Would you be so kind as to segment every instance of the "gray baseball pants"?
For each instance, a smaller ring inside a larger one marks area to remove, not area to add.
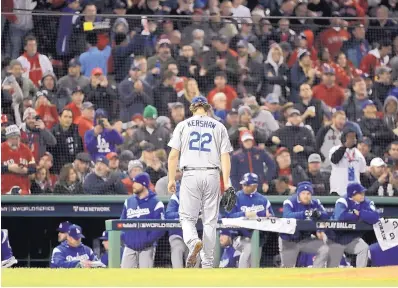
[[[296,242],[284,240],[279,236],[279,249],[282,263],[282,267],[289,268],[296,266],[297,258],[300,252],[303,252],[312,254],[316,254],[316,256],[313,265],[314,268],[325,268],[328,258],[329,251],[329,247],[322,240],[309,238],[299,241],[301,242]],[[340,255],[339,262],[340,264],[341,257]]]
[[[344,253],[352,254],[356,255],[356,267],[360,268],[363,267],[367,267],[368,261],[368,255],[369,247],[367,243],[363,239],[359,238],[355,238],[354,240],[349,243],[345,245],[340,244],[330,240],[328,241],[329,251],[330,249],[329,258],[327,263],[327,267],[339,267],[342,258]]]
[[[136,251],[127,247],[124,248],[123,256],[121,262],[121,268],[153,268],[154,264],[155,252],[155,247],[150,247],[144,250],[140,251]]]
[[[183,268],[185,267],[185,263],[189,253],[189,249],[188,248],[181,237],[178,235],[172,235],[169,237],[169,241],[171,248],[171,257],[172,267],[175,268]],[[198,259],[195,267],[199,268],[200,262],[200,257],[198,254]]]
[[[196,225],[199,215],[200,210],[202,210],[203,236],[203,248],[200,254],[202,262],[202,268],[212,268],[214,264],[214,254],[217,240],[216,231],[221,196],[220,189],[220,177],[219,170],[198,170],[184,171],[181,183],[180,192],[180,203],[179,210],[180,222],[182,226],[183,236],[184,241],[191,252],[194,246],[199,239]]]
[[[233,241],[233,246],[235,250],[241,252],[239,260],[239,264],[238,268],[251,268],[251,249],[252,251],[251,242],[251,238],[247,237],[237,236]],[[262,253],[262,248],[260,248],[260,252],[259,250],[260,256]]]

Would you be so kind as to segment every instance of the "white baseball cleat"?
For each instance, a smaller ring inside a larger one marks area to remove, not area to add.
[[[203,244],[201,240],[198,240],[195,244],[193,249],[189,254],[187,258],[186,268],[194,268],[196,265],[197,259],[200,252],[202,250]]]

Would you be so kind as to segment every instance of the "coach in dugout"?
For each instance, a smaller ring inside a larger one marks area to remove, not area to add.
[[[50,268],[91,268],[93,263],[92,262],[98,260],[92,249],[82,243],[81,239],[85,238],[82,232],[82,228],[77,225],[71,225],[68,231],[67,239],[55,248],[53,250],[50,266]]]

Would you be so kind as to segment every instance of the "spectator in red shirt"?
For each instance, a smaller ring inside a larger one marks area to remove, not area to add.
[[[227,85],[227,77],[225,73],[223,72],[217,72],[216,77],[215,75],[214,83],[216,87],[210,91],[207,97],[208,101],[211,105],[214,105],[213,100],[214,95],[220,92],[224,93],[227,97],[227,103],[226,107],[227,111],[232,109],[232,102],[236,97],[237,99],[237,93],[233,87],[229,85]]]
[[[79,85],[75,89],[73,89],[71,97],[72,98],[72,102],[68,104],[68,105],[64,108],[69,109],[72,111],[73,118],[73,122],[74,124],[78,124],[79,117],[81,116],[81,111],[84,98],[84,92]]]
[[[57,107],[51,103],[47,97],[48,96],[41,91],[38,91],[36,94],[37,98],[36,99],[35,105],[37,114],[43,121],[47,129],[51,129],[53,126],[59,122],[58,115]]]
[[[370,51],[367,55],[362,58],[359,69],[363,71],[362,72],[370,75],[373,76],[375,75],[375,69],[379,66],[383,66],[388,64],[389,62],[389,55],[391,54],[392,50],[392,45],[391,40],[387,39],[383,39],[379,44],[380,44],[379,48],[374,49]]]
[[[83,140],[84,143],[84,136],[87,131],[92,129],[94,128],[93,124],[95,111],[94,106],[91,102],[84,102],[81,107],[81,115],[77,120],[75,124],[78,125],[78,131],[79,135]]]
[[[297,61],[299,52],[303,50],[303,49],[308,51],[310,55],[311,60],[315,62],[317,61],[317,52],[315,48],[314,47],[314,37],[313,32],[309,30],[305,30],[298,36],[299,42],[299,46],[291,55],[288,62],[288,66],[291,68]]]
[[[334,17],[331,21],[331,27],[323,31],[320,35],[320,47],[327,47],[332,57],[335,58],[341,49],[344,42],[349,40],[351,36],[349,32],[341,27],[342,23],[342,19],[340,17]],[[339,15],[334,13],[335,16]]]
[[[355,77],[359,76],[356,69],[355,68],[352,63],[348,61],[346,56],[344,52],[339,52],[336,63],[334,66],[336,73],[336,83],[343,88],[347,88],[351,83],[351,82]]]
[[[308,180],[308,177],[305,171],[301,166],[296,164],[292,162],[289,150],[285,147],[281,147],[276,151],[275,156],[277,167],[277,176],[278,178],[282,176],[289,178],[289,187],[292,192],[296,191],[295,190],[295,186],[300,182]]]
[[[325,104],[332,108],[334,108],[343,104],[345,98],[343,89],[339,86],[335,84],[336,80],[335,69],[328,64],[324,64],[322,68],[322,83],[314,87],[313,88],[313,96],[318,99],[324,101]]]

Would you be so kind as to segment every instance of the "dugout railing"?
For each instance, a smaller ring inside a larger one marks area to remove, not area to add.
[[[121,235],[122,231],[143,229],[148,230],[163,230],[168,231],[181,229],[181,225],[178,220],[137,220],[106,220],[105,223],[106,229],[109,234],[109,268],[116,268],[120,267],[120,261],[121,257],[120,253],[121,239]],[[319,229],[328,230],[326,229],[349,231],[349,230],[364,231],[369,231],[373,230],[373,226],[362,222],[323,221],[313,222],[315,221],[297,220],[296,230],[301,231],[315,231]],[[251,268],[258,268],[260,265],[260,260],[261,256],[260,249],[260,230],[253,230],[251,241]],[[215,254],[215,261],[214,266],[218,268],[221,248],[219,244],[219,231],[222,229],[239,229],[235,226],[229,226],[223,225],[220,221],[217,228],[217,242]],[[202,226],[201,220],[197,222],[197,228],[200,230]]]

